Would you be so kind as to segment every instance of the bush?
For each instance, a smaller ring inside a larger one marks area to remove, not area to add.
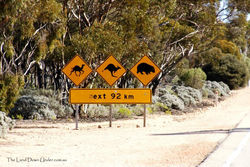
[[[210,81],[206,81],[202,89],[202,91],[207,93],[207,97],[210,98],[214,98],[212,99],[216,98],[215,93],[214,91],[218,91],[219,95],[222,96],[228,96],[230,94],[230,90],[228,86],[227,84],[226,86],[226,84],[222,82]]]
[[[248,57],[245,58],[245,63],[248,70],[249,75],[250,73],[250,58]]]
[[[167,114],[172,114],[171,111],[171,110],[166,104],[162,103],[159,103],[159,102],[155,104],[159,107],[160,111],[162,111],[166,113]]]
[[[228,85],[222,82],[219,82],[220,85],[223,89],[222,96],[226,96],[230,94],[230,89]],[[226,95],[223,94],[224,92],[225,94]]]
[[[207,75],[208,80],[217,81],[221,81],[227,84],[230,88],[230,89],[234,89],[245,86],[248,80],[248,71],[246,66],[245,63],[239,60],[234,56],[230,55],[226,55],[219,59],[218,65],[214,63],[209,64],[205,66],[203,68]]]
[[[22,77],[17,75],[11,75],[8,74],[4,75],[0,75],[0,111],[2,111],[8,114],[10,110],[14,107],[14,104],[17,99],[19,95],[20,90],[23,88],[24,82]]]
[[[48,103],[49,99],[47,97],[43,96],[21,96],[17,101],[15,104],[15,106],[11,111],[9,114],[12,118],[20,118],[21,115],[23,119],[33,119],[37,120],[48,119],[55,119],[56,117],[55,113],[53,110],[49,110],[48,108],[49,104]]]
[[[159,91],[159,101],[157,101],[161,104],[163,104],[167,106],[167,108],[165,107],[161,107],[165,110],[169,108],[180,110],[184,110],[184,102],[179,98],[175,95],[171,94],[171,92],[166,89],[162,88],[160,88]]]
[[[195,105],[198,103],[196,102],[201,102],[202,100],[202,94],[199,90],[189,87],[179,86],[175,86],[173,87],[172,88],[172,89],[181,100],[183,101],[185,105],[189,106],[190,105]]]
[[[98,119],[102,119],[106,118],[104,119],[108,118],[109,114],[109,107],[107,106],[94,104],[90,104],[86,114],[87,114],[87,117],[95,121],[97,121]]]
[[[3,138],[7,132],[7,131],[12,129],[15,125],[15,121],[8,117],[7,117],[5,112],[0,111],[0,138]]]
[[[20,93],[24,96],[22,96],[16,101],[15,106],[10,112],[9,115],[14,118],[18,118],[22,117],[24,119],[35,119],[39,120],[46,119],[52,120],[58,118],[66,118],[71,116],[73,112],[71,108],[66,105],[61,105],[59,102],[59,96],[54,95],[53,91],[47,90],[26,90]]]
[[[131,117],[132,113],[132,112],[129,108],[125,108],[121,107],[123,108],[119,108],[118,113],[120,116],[120,117],[124,118],[128,118]]]
[[[206,76],[205,72],[203,72],[201,68],[192,68],[190,69],[185,69],[181,72],[180,76],[180,80],[184,82],[185,86],[188,86],[193,88],[200,89],[202,88],[205,80],[206,80]]]

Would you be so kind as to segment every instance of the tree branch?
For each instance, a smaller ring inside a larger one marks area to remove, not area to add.
[[[32,36],[28,41],[22,50],[20,54],[15,60],[16,61],[20,59],[25,51],[26,51],[26,49],[30,42],[39,31],[44,28],[47,24],[46,22],[46,24],[39,28],[34,32]]]
[[[186,38],[190,37],[195,34],[199,32],[199,30],[195,30],[197,31],[194,31],[188,34],[180,39],[169,44],[170,46],[179,42],[185,39]]]

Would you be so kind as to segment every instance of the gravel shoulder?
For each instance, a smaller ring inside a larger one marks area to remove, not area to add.
[[[121,120],[113,122],[113,128],[108,128],[108,122],[96,123],[79,123],[79,130],[74,130],[75,123],[31,122],[17,122],[18,128],[14,128],[6,137],[6,139],[0,139],[0,167],[12,167],[16,166],[35,167],[45,166],[64,167],[72,166],[77,167],[137,167],[165,167],[193,167],[198,165],[228,136],[228,132],[236,126],[250,111],[250,88],[245,88],[233,92],[231,96],[227,98],[216,106],[192,113],[177,116],[165,115],[147,115],[147,128],[142,128],[143,118],[131,120]],[[103,128],[96,128],[99,124]],[[136,128],[137,124],[141,127]]]

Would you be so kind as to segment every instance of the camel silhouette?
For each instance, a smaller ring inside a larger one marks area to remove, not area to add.
[[[110,71],[112,77],[116,77],[118,76],[114,76],[114,72],[115,72],[120,69],[121,69],[118,65],[116,68],[114,64],[110,64],[108,65],[107,65],[103,71],[106,70]]]
[[[85,66],[83,63],[81,67],[80,67],[77,65],[76,65],[73,67],[71,72],[70,75],[74,72],[75,72],[76,77],[77,75],[76,71],[77,72],[79,72],[79,77],[83,72],[84,74],[83,67]]]

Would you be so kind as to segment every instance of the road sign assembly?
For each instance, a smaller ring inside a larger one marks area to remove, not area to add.
[[[80,89],[73,88],[75,89],[70,89],[70,95],[69,99],[71,104],[151,104],[152,102],[152,90],[150,89],[83,89],[78,88]]]
[[[121,77],[126,73],[126,69],[112,56],[109,56],[108,59],[107,59],[98,67],[96,71],[97,71],[100,76],[111,86]]]
[[[143,85],[146,86],[161,72],[160,68],[147,56],[145,54],[145,56],[141,58],[141,60],[134,65],[130,70],[133,75],[138,78]]]
[[[161,71],[159,67],[147,56],[145,56],[130,69],[131,73],[140,80],[140,82],[144,85],[144,89],[96,89],[74,88],[70,88],[69,99],[70,104],[110,104],[110,112],[109,116],[110,124],[110,128],[112,125],[112,104],[144,104],[144,119],[143,126],[146,126],[146,104],[152,104],[152,89],[146,89],[146,87]],[[65,75],[77,86],[86,79],[88,75],[93,71],[82,58],[77,54],[62,70]],[[112,56],[109,56],[96,70],[97,73],[111,86],[121,77],[126,73],[126,69]],[[78,115],[76,113],[76,129],[78,129]],[[77,113],[78,113],[78,106],[76,107]]]
[[[84,60],[78,55],[75,56],[75,57],[71,59],[67,65],[62,69],[62,71],[76,86],[80,85],[87,77],[92,71],[92,70]]]

